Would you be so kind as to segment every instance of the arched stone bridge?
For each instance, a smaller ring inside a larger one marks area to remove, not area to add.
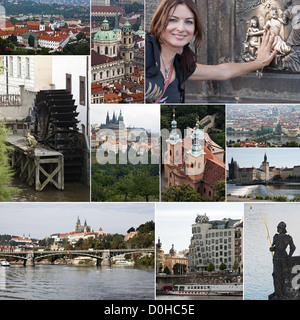
[[[35,260],[52,256],[56,256],[60,255],[62,256],[66,255],[85,256],[97,259],[97,266],[111,266],[111,259],[115,256],[126,254],[132,254],[136,253],[147,254],[154,254],[154,249],[116,249],[102,250],[95,249],[91,250],[68,250],[58,251],[52,250],[54,251],[42,251],[24,250],[19,252],[9,251],[0,251],[0,257],[6,258],[10,257],[24,260],[24,266],[35,266]]]

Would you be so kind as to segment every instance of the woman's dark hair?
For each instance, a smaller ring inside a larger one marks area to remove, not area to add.
[[[193,12],[195,21],[194,41],[193,44],[196,48],[199,46],[202,40],[204,32],[196,5],[192,0],[163,0],[158,7],[156,11],[153,16],[150,26],[150,34],[154,35],[157,39],[159,44],[162,41],[161,36],[164,31],[169,23],[170,13],[174,11],[178,5],[185,5]],[[183,48],[181,55],[182,59],[181,58],[183,68],[185,72],[189,73],[195,68],[196,64],[196,55],[187,44]]]

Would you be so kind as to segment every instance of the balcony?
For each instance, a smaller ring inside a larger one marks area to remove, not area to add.
[[[19,94],[0,94],[0,106],[20,106],[21,104],[21,95]]]

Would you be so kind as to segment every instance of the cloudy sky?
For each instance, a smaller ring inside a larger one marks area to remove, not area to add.
[[[156,131],[160,131],[160,112],[159,105],[152,105],[133,104],[129,105],[124,105],[120,106],[112,105],[114,106],[106,105],[92,105],[90,111],[90,124],[98,124],[105,123],[108,110],[111,119],[114,111],[119,116],[120,108],[123,115],[124,121],[126,127],[132,126],[139,127]]]
[[[275,166],[279,168],[284,167],[292,168],[296,165],[300,165],[300,148],[227,148],[227,159],[226,164],[228,169],[228,164],[231,160],[232,157],[238,164],[240,168],[253,166],[257,168],[263,163],[265,152],[270,166]]]
[[[145,204],[133,203],[134,204],[120,203],[27,203],[0,203],[0,234],[6,234],[20,236],[29,235],[33,238],[41,239],[54,233],[64,233],[74,231],[78,215],[83,226],[85,218],[87,222],[96,232],[101,226],[104,232],[125,234],[130,227],[137,227],[141,224],[154,219],[154,204],[149,203]]]
[[[169,252],[173,243],[175,249],[177,252],[188,248],[189,246],[192,233],[192,224],[194,224],[197,214],[202,214],[206,213],[207,217],[211,220],[222,220],[223,218],[242,219],[244,210],[243,203],[217,203],[202,202],[198,203],[160,203],[156,204],[156,244],[159,237],[162,244],[162,247],[165,253]]]

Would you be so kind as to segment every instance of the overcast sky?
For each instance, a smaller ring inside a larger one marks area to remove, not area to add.
[[[173,243],[175,249],[177,252],[188,248],[189,246],[192,233],[192,223],[193,225],[198,214],[202,214],[206,213],[207,217],[211,220],[221,220],[224,218],[239,219],[243,219],[243,209],[244,211],[243,203],[220,203],[201,202],[197,203],[160,203],[156,204],[156,244],[159,237],[162,244],[162,247],[165,253],[169,252]]]
[[[151,220],[155,221],[154,212],[154,204],[150,203],[132,203],[60,203],[0,203],[0,234],[5,234],[21,236],[30,234],[31,238],[36,238],[41,239],[54,233],[65,233],[75,231],[75,226],[78,215],[83,226],[85,218],[87,222],[96,232],[101,227],[104,232],[126,234],[126,231],[131,227],[137,228],[139,225]]]
[[[291,168],[296,165],[300,165],[300,148],[227,148],[227,158],[226,165],[228,169],[228,163],[230,163],[232,157],[238,164],[240,168],[247,167],[253,167],[258,168],[264,160],[264,156],[266,152],[267,157],[270,167],[274,166],[277,167],[287,167]]]
[[[160,110],[159,105],[152,104],[150,105],[136,104],[124,105],[119,106],[113,105],[92,105],[90,112],[90,123],[99,125],[106,122],[107,110],[111,119],[114,111],[118,117],[121,109],[124,121],[126,127],[132,126],[139,127],[156,131],[160,131]]]

